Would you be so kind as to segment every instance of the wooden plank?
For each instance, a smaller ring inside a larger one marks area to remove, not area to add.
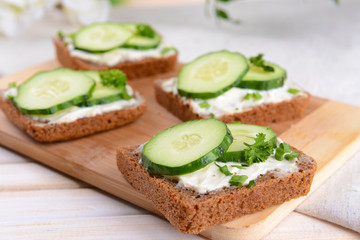
[[[15,235],[17,240],[26,239],[64,239],[116,239],[137,240],[156,239],[160,240],[177,239],[188,240],[203,239],[195,235],[185,235],[176,230],[164,219],[151,215],[136,215],[132,216],[124,216],[104,217],[88,218],[47,220],[27,221],[22,221],[14,223],[5,222],[0,224],[0,239],[12,239]]]
[[[92,189],[87,189],[83,188],[81,189],[42,190],[40,191],[26,191],[0,192],[0,223],[15,223],[24,220],[28,221],[45,220],[70,218],[93,217],[106,216],[129,215],[146,214],[147,212],[142,209],[108,195],[104,194],[99,194],[99,191]]]
[[[177,118],[173,116],[155,102],[152,81],[158,78],[167,78],[177,74],[174,72],[151,78],[132,81],[130,84],[143,95],[148,105],[148,111],[134,123],[115,130],[72,141],[52,144],[43,144],[35,142],[13,126],[4,116],[0,113],[0,144],[27,155],[43,163],[89,183],[146,209],[158,213],[151,203],[133,189],[123,178],[116,167],[115,156],[115,149],[119,146],[138,144],[145,142],[159,131],[180,122]],[[285,140],[303,150],[320,161],[318,173],[314,180],[313,191],[317,187],[351,155],[359,146],[360,127],[358,123],[360,119],[360,108],[348,105],[313,97],[305,118],[271,125],[274,130]],[[212,227],[202,233],[208,237],[223,239],[234,239],[242,236],[254,239],[262,237],[291,212],[304,198],[300,198],[281,205],[270,208],[258,213],[242,217],[232,222]],[[2,83],[16,80],[20,81],[33,73],[34,68],[13,76],[7,77]],[[49,62],[35,68],[36,70],[57,67],[56,63]],[[317,145],[311,148],[309,139]],[[333,141],[334,137],[340,141]]]
[[[41,165],[37,163],[16,163],[14,164],[7,164],[0,166],[0,191],[17,191],[32,190],[55,189],[63,189],[89,187],[86,183],[77,180]]]
[[[10,150],[0,146],[0,164],[9,163],[25,163],[33,161],[27,157],[14,152]]]

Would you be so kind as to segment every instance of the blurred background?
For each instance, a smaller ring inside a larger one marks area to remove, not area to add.
[[[360,0],[342,0],[338,3],[332,0],[314,0],[310,1],[298,0],[207,0],[175,0],[171,1],[161,0],[150,1],[142,0],[0,0],[0,75],[7,75],[54,58],[54,50],[51,40],[59,30],[66,32],[75,31],[79,26],[97,21],[134,22],[145,22],[153,25],[162,35],[179,49],[180,61],[187,62],[204,53],[221,49],[227,49],[241,52],[249,57],[263,52],[266,59],[282,65],[288,72],[288,77],[297,82],[312,94],[360,106],[359,90],[360,86]],[[220,13],[216,17],[216,9],[224,11],[225,15]],[[227,14],[230,19],[223,19]]]

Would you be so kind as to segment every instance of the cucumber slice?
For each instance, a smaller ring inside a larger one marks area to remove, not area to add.
[[[225,123],[216,119],[201,119],[182,123],[169,128],[159,133],[148,142],[145,145],[142,152],[142,163],[146,170],[154,174],[169,175],[180,175],[193,172],[204,167],[215,160],[219,157],[224,154],[232,142],[232,137]]]
[[[140,24],[132,23],[126,23],[121,25],[133,33],[133,36],[121,47],[128,48],[132,48],[140,50],[145,50],[155,48],[159,45],[161,41],[161,37],[154,31],[155,33],[154,37],[147,37],[138,35],[138,30],[137,28]],[[150,26],[145,24],[141,24],[142,25],[151,27]]]
[[[76,48],[86,51],[95,52],[106,52],[119,47],[123,45],[130,37],[132,37],[133,33],[124,27],[120,24],[112,23],[98,23],[94,24],[81,28],[75,35],[74,40],[74,44]]]
[[[266,65],[272,66],[274,68],[274,72],[267,72],[263,70],[263,68],[252,65],[250,65],[250,69],[249,70],[242,79],[243,80],[239,83],[238,87],[243,88],[261,90],[269,90],[275,88],[282,87],[286,78],[286,70],[277,65],[272,63],[266,62]]]
[[[90,97],[95,85],[94,80],[81,72],[63,68],[37,73],[18,87],[18,93],[14,100],[15,105],[25,114],[38,114],[43,115],[48,114],[52,114],[56,112],[84,102],[88,98]]]
[[[225,50],[223,51],[213,52],[201,56],[196,59],[182,68],[178,76],[177,88],[180,95],[189,98],[197,98],[204,99],[215,98],[234,86],[237,86],[249,68],[247,60],[242,54],[230,52]]]
[[[120,89],[113,87],[106,86],[102,85],[100,76],[98,71],[84,71],[85,74],[93,79],[96,83],[96,85],[91,97],[87,100],[85,102],[81,103],[81,106],[91,106],[105,104],[109,103],[130,97],[131,98],[127,93],[125,89]]]
[[[236,122],[227,125],[234,139],[233,142],[226,153],[217,160],[223,162],[242,162],[244,159],[244,151],[247,147],[244,143],[252,144],[255,142],[254,139],[258,133],[262,133],[266,134],[265,140],[271,142],[274,147],[276,147],[277,134],[270,129],[272,128],[261,126],[255,125],[243,124]]]

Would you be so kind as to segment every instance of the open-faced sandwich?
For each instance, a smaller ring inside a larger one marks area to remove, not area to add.
[[[135,120],[145,112],[146,108],[145,102],[139,94],[135,92],[127,83],[126,75],[122,72],[118,70],[107,70],[102,72],[94,71],[76,71],[64,68],[60,68],[55,70],[40,72],[34,75],[17,87],[15,83],[10,85],[9,89],[0,93],[0,108],[7,117],[18,127],[36,140],[43,142],[53,142],[73,139],[121,126]]]
[[[269,207],[308,194],[316,168],[316,162],[310,157],[281,141],[273,131],[267,127],[237,123],[226,124],[216,119],[200,119],[182,123],[169,128],[159,133],[145,144],[126,148],[122,147],[117,150],[117,165],[124,177],[136,190],[145,195],[175,228],[184,233],[192,233],[196,234],[211,226],[229,221],[243,215],[259,211]]]
[[[119,69],[123,71],[129,79],[145,77],[171,71],[175,68],[177,61],[177,50],[149,25],[145,24],[131,23],[108,23],[97,23],[83,27],[75,33],[67,34],[60,32],[54,40],[58,60],[63,66],[79,70],[94,70]]]
[[[230,122],[239,121],[246,123],[265,125],[267,123],[289,120],[302,116],[305,112],[311,95],[303,90],[293,82],[286,78],[286,71],[278,65],[262,60],[262,53],[255,57],[249,59],[245,58],[242,54],[228,51],[219,51],[206,54],[183,66],[177,77],[165,80],[160,80],[156,82],[155,88],[157,101],[170,112],[179,118],[184,121],[195,119],[208,118],[214,117],[225,122]]]

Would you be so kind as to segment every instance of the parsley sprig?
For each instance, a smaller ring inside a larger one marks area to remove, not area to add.
[[[146,37],[152,38],[156,36],[156,33],[150,25],[144,24],[138,24],[137,27],[137,35],[141,36]]]
[[[262,133],[258,133],[254,139],[255,143],[253,144],[243,143],[248,147],[244,150],[245,160],[248,165],[254,164],[252,163],[257,163],[266,161],[268,157],[272,154],[273,154],[273,146],[269,141],[265,141],[266,134]]]
[[[132,98],[127,92],[126,90],[127,76],[122,71],[115,69],[110,69],[112,70],[107,70],[99,72],[99,73],[101,80],[101,84],[105,86],[112,86],[118,89],[123,91],[123,95],[124,99],[128,100]]]
[[[254,65],[255,66],[262,68],[264,71],[269,72],[273,72],[276,70],[271,66],[266,64],[264,59],[263,58],[264,54],[261,53],[259,54],[258,55],[254,57],[250,57],[249,59],[250,63]]]

